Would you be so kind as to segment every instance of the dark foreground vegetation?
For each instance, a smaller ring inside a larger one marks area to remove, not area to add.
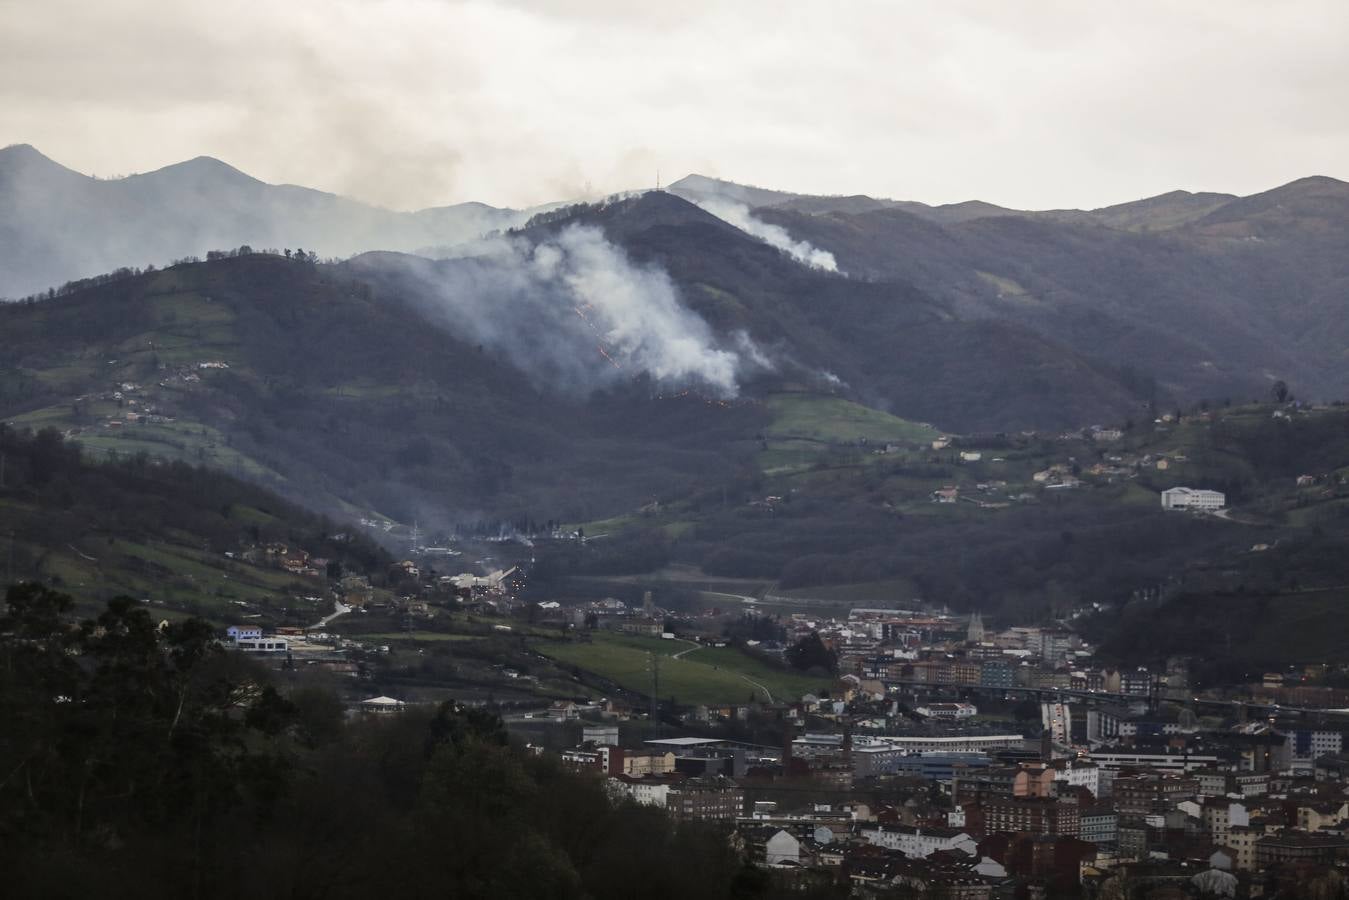
[[[766,896],[767,886],[752,869],[742,868],[721,832],[674,824],[660,810],[609,804],[598,782],[565,773],[556,762],[511,746],[496,714],[447,703],[438,708],[348,722],[335,696],[311,689],[282,696],[250,661],[220,649],[208,624],[194,619],[161,628],[134,600],[116,597],[97,619],[77,623],[68,617],[70,597],[29,583],[10,588],[0,634],[0,850],[10,897],[361,897],[626,898]]]

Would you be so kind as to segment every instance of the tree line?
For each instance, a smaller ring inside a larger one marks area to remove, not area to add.
[[[192,619],[162,627],[132,598],[116,597],[95,620],[71,621],[71,598],[38,584],[11,587],[0,631],[0,857],[6,861],[7,896],[278,897],[448,896],[506,898],[747,898],[773,895],[766,877],[741,863],[718,828],[673,822],[660,810],[610,802],[597,779],[569,773],[555,760],[513,746],[495,712],[450,702],[401,714],[345,721],[342,704],[323,690],[279,687],[253,662],[219,646],[206,622]]]

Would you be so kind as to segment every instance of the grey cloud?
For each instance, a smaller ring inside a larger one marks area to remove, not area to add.
[[[962,0],[940,4],[770,2],[688,3],[396,0],[241,0],[229,6],[163,0],[0,0],[0,144],[28,142],[86,172],[142,171],[201,154],[216,155],[269,182],[301,183],[404,209],[475,199],[522,207],[556,199],[560,190],[605,194],[650,184],[657,166],[672,179],[693,170],[813,194],[863,193],[941,203],[975,198],[1027,208],[1100,206],[1180,187],[1249,193],[1307,174],[1349,175],[1349,5],[1337,0],[1233,0],[1218,4],[1180,4],[1159,0],[1120,4]]]

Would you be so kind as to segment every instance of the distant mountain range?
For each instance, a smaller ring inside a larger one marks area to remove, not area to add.
[[[958,224],[976,219],[1011,216],[1084,224],[1093,224],[1125,230],[1162,230],[1195,220],[1238,198],[1234,195],[1218,193],[1195,193],[1179,190],[1142,200],[1091,210],[1060,210],[1036,211],[1012,209],[976,200],[935,206],[915,201],[902,201],[874,198],[866,195],[826,196],[798,194],[747,186],[694,174],[671,184],[668,190],[695,202],[716,198],[733,200],[751,207],[770,207],[809,214],[832,213],[855,214],[885,209],[897,209],[943,225]]]
[[[109,180],[94,179],[58,164],[26,144],[0,149],[0,297],[17,297],[122,267],[139,267],[247,244],[259,248],[304,248],[325,257],[343,257],[374,249],[411,251],[430,246],[454,244],[526,221],[530,213],[473,203],[431,208],[409,213],[391,211],[305,187],[266,184],[218,160],[204,156],[144,174]]]

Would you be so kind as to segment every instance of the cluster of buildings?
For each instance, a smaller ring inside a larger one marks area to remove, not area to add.
[[[1185,692],[1187,681],[1183,672],[1105,666],[1094,663],[1093,650],[1075,632],[1061,627],[1016,626],[994,633],[986,630],[979,615],[965,617],[884,610],[854,609],[846,621],[794,616],[788,621],[789,643],[798,636],[815,631],[838,655],[840,671],[856,678],[861,686],[879,696],[892,696],[899,688],[938,718],[955,714],[950,707],[932,705],[933,701],[952,700],[960,688],[1015,689],[1092,693],[1140,698]]]
[[[583,741],[578,747],[564,751],[561,756],[563,763],[574,771],[591,773],[604,778],[606,791],[616,801],[627,800],[664,809],[678,821],[732,822],[742,814],[745,800],[744,790],[735,779],[763,761],[744,747],[713,739],[683,738],[650,741],[639,749],[624,748],[618,744],[618,726],[614,724],[588,725],[583,730]]]
[[[128,426],[151,424],[167,424],[175,421],[175,417],[164,412],[145,391],[141,385],[130,382],[115,382],[104,392],[76,396],[73,406],[77,414],[88,410],[93,404],[107,411],[99,418],[98,427],[108,430],[116,431]],[[87,429],[78,423],[63,434],[67,438],[76,438]]]
[[[1185,896],[1295,896],[1298,884],[1341,884],[1349,859],[1349,716],[1226,712],[1202,715],[1178,661],[1157,672],[1094,666],[1090,647],[1063,628],[985,629],[981,618],[857,609],[844,623],[792,617],[788,635],[816,632],[838,653],[844,675],[828,695],[727,712],[732,725],[774,718],[784,736],[779,747],[694,735],[624,744],[614,723],[586,726],[581,744],[562,753],[568,766],[603,780],[612,799],[661,807],[679,820],[720,823],[743,856],[790,890],[830,886],[863,895],[891,889],[938,897],[981,898],[1056,896]],[[985,697],[991,709],[1031,700],[1040,712],[1040,725],[984,713]]]
[[[279,569],[298,576],[316,578],[325,576],[330,561],[324,557],[311,557],[307,551],[297,547],[292,547],[282,542],[270,542],[249,547],[241,551],[228,551],[224,554],[227,558],[240,560],[255,565]]]
[[[1157,715],[1119,715],[1112,739],[1090,747],[1009,733],[982,733],[951,721],[944,732],[919,735],[807,732],[773,748],[724,739],[690,736],[649,740],[634,748],[620,743],[617,723],[586,725],[581,744],[561,754],[567,766],[603,780],[611,799],[660,807],[677,820],[720,823],[744,857],[789,887],[849,884],[856,892],[903,887],[943,897],[991,898],[1102,892],[1111,882],[1169,887],[1188,897],[1219,886],[1226,896],[1257,896],[1278,886],[1334,877],[1349,865],[1349,718],[1311,724],[1267,722],[1207,731]],[[905,799],[880,804],[881,795]]]
[[[1054,436],[1060,443],[1076,445],[1086,442],[1099,449],[1088,449],[1087,454],[1094,462],[1069,455],[1063,461],[1053,462],[1031,474],[1027,483],[1010,486],[1007,480],[990,479],[974,484],[948,483],[930,492],[930,501],[940,504],[953,504],[966,501],[988,509],[1006,508],[1014,503],[1036,500],[1039,492],[1050,493],[1081,488],[1090,483],[1110,483],[1134,479],[1147,470],[1166,472],[1176,465],[1188,462],[1188,457],[1180,451],[1139,453],[1111,447],[1125,436],[1120,428],[1094,426]],[[1220,492],[1179,487],[1162,495],[1164,509],[1193,509],[1212,512],[1224,508],[1225,499]],[[946,460],[953,464],[966,464],[982,462],[1005,463],[1007,459],[1001,456],[986,457],[981,450],[957,448],[979,444],[978,439],[943,436],[931,442],[932,451],[958,449],[957,453]],[[1009,446],[1008,435],[993,435],[982,442],[991,447]],[[1165,428],[1169,423],[1158,419],[1158,427]],[[1033,436],[1031,432],[1023,432],[1021,438]],[[1017,438],[1012,436],[1010,445],[1015,446]]]
[[[611,597],[563,607],[556,603],[540,604],[540,623],[567,628],[614,631],[621,633],[652,637],[668,636],[666,627],[667,611],[655,604],[651,592],[646,591],[640,605]]]
[[[78,411],[93,403],[108,411],[99,418],[98,427],[115,432],[129,426],[170,424],[176,422],[176,416],[160,407],[162,392],[133,382],[116,381],[105,391],[76,397],[74,404]],[[159,378],[157,385],[159,389],[178,390],[201,382],[201,371],[229,369],[229,364],[222,361],[210,360],[182,366],[159,365]],[[64,434],[69,438],[77,437],[86,429],[78,424]]]
[[[860,802],[809,806],[786,813],[766,804],[754,804],[736,821],[735,830],[751,861],[780,872],[786,881],[918,887],[939,896],[979,897],[1066,895],[1085,889],[1096,895],[1110,883],[1168,886],[1189,897],[1221,884],[1225,896],[1259,896],[1274,886],[1336,880],[1349,860],[1349,799],[1338,782],[1271,774],[1257,780],[1218,767],[1182,774],[1127,769],[1107,785],[1097,779],[1102,769],[1088,761],[1057,760],[961,771],[942,785],[943,799],[873,809]],[[1032,886],[1043,893],[1021,893]]]

